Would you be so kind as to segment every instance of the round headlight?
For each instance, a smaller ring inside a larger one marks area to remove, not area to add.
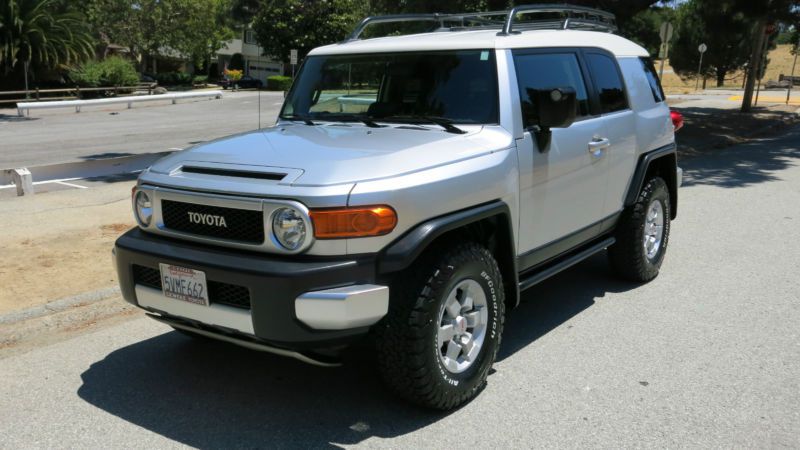
[[[306,224],[303,218],[302,213],[291,207],[284,207],[274,211],[272,223],[272,228],[274,236],[281,246],[288,250],[293,251],[299,249],[304,244],[307,234]]]
[[[145,191],[137,191],[135,198],[135,211],[137,218],[141,225],[147,227],[151,224],[153,210],[150,197]]]

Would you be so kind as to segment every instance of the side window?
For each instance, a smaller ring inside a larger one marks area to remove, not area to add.
[[[628,106],[622,81],[615,61],[607,55],[595,53],[587,53],[586,57],[589,63],[591,73],[599,94],[602,114],[628,109]]]
[[[641,57],[640,60],[655,101],[657,103],[663,102],[666,99],[657,73],[652,61],[648,58]]]
[[[521,99],[522,110],[534,111],[534,101],[531,95],[534,90],[547,89],[561,87],[570,87],[575,90],[578,103],[577,117],[589,115],[589,104],[587,91],[576,53],[519,54],[514,52],[514,60]],[[533,123],[524,123],[525,128],[534,125]],[[524,117],[534,117],[524,113]]]

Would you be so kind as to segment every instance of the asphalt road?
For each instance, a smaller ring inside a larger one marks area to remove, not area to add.
[[[128,110],[124,104],[101,107],[84,107],[79,115],[69,108],[33,111],[30,117],[17,117],[15,109],[0,109],[0,168],[26,167],[144,153],[155,153],[188,146],[232,134],[258,128],[259,97],[256,91],[224,92],[222,100],[181,100],[174,106],[169,101],[138,104]],[[270,126],[274,123],[283,100],[283,94],[278,92],[261,92],[261,126]]]
[[[138,318],[0,360],[0,448],[325,447],[337,445],[397,448],[528,448],[532,447],[673,448],[798,448],[800,442],[800,127],[779,138],[738,146],[682,162],[688,179],[681,193],[679,217],[673,226],[668,255],[658,280],[643,286],[611,279],[603,257],[593,258],[525,293],[523,305],[510,314],[499,359],[484,391],[476,400],[449,415],[420,410],[399,402],[384,392],[364,353],[355,354],[343,369],[323,369],[220,344],[194,342],[149,319]]]

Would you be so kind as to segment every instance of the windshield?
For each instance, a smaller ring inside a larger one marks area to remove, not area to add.
[[[364,118],[392,122],[413,121],[413,117],[437,119],[454,123],[475,124],[498,123],[498,97],[496,68],[493,50],[462,50],[439,52],[312,56],[307,59],[290,92],[281,112],[282,119],[332,120],[360,120]]]

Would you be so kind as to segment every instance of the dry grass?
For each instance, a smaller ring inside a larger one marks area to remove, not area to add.
[[[771,51],[768,56],[769,62],[767,68],[765,77],[763,81],[774,80],[778,80],[780,74],[791,75],[793,61],[794,57],[791,53],[791,45],[779,45],[777,48]],[[664,69],[665,72],[661,83],[668,94],[677,94],[690,93],[695,90],[696,79],[693,77],[682,79],[674,73],[671,73],[672,69],[667,59]],[[724,87],[729,88],[741,88],[744,80],[743,76],[743,72],[739,71],[728,75]],[[715,87],[714,80],[709,79],[707,82],[707,87]],[[660,66],[660,61],[655,61],[657,70]],[[796,75],[800,74],[800,64],[796,71]]]

